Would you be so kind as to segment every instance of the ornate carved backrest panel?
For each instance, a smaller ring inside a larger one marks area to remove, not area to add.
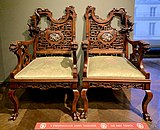
[[[88,52],[91,54],[123,54],[125,51],[127,47],[127,43],[125,41],[126,36],[129,36],[129,32],[133,30],[132,29],[133,24],[129,21],[130,16],[126,15],[126,11],[122,8],[118,9],[120,10],[114,9],[108,13],[107,19],[103,19],[96,15],[95,14],[95,8],[90,6],[88,6],[86,10],[85,16],[86,22],[86,37],[89,42],[88,48]],[[118,23],[116,24],[120,26],[120,29],[119,29],[112,27],[112,20],[117,17],[120,22],[120,24]]]
[[[65,10],[66,14],[65,15],[58,19],[53,19],[52,14],[48,9],[44,9],[38,8],[35,12],[33,16],[31,16],[31,24],[29,24],[29,28],[30,34],[32,37],[35,37],[35,43],[34,50],[36,53],[37,54],[70,54],[71,52],[71,42],[74,42],[75,40],[75,30],[76,14],[74,8],[75,7],[70,6],[68,8],[67,6]],[[46,17],[47,19],[48,27],[44,29],[41,29],[39,25],[42,18],[42,17]]]

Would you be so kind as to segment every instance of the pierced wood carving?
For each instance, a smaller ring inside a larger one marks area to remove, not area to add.
[[[14,88],[29,88],[27,87],[34,88],[38,88],[44,90],[46,90],[52,88],[60,88],[58,87],[65,88],[70,88],[72,83],[49,83],[43,82],[39,83],[35,82],[36,83],[31,83],[25,82],[27,83],[23,82],[25,83],[13,83],[15,84],[11,87]]]
[[[108,19],[103,19],[96,15],[95,14],[95,8],[90,6],[86,9],[85,17],[88,22],[86,28],[87,31],[86,34],[87,39],[89,42],[88,50],[97,49],[105,49],[119,50],[123,52],[125,49],[125,39],[124,35],[129,35],[130,31],[132,31],[133,25],[133,23],[129,20],[130,16],[126,15],[126,11],[122,8],[118,9],[114,9],[108,13],[107,18]],[[116,29],[111,26],[111,23],[114,17],[118,18],[121,22],[119,25],[121,29],[119,30]]]
[[[145,84],[138,83],[140,84],[136,83],[112,83],[98,82],[91,82],[89,83],[90,87],[98,87],[111,88],[115,89],[126,88],[133,88],[142,89],[144,85]]]
[[[135,42],[128,40],[128,41],[132,43],[133,42],[134,44],[132,46],[133,53],[130,55],[130,60],[133,64],[139,68],[142,66],[142,59],[144,54],[149,50],[150,46],[151,45],[147,42],[143,41],[137,41]]]
[[[13,52],[13,53],[17,55],[19,62],[19,66],[20,68],[18,69],[21,69],[29,64],[32,60],[32,56],[29,52],[27,43],[26,45],[21,43],[22,42],[12,42],[10,45],[9,50]]]
[[[34,37],[32,36],[38,35],[38,41],[36,46],[36,50],[38,51],[51,50],[62,50],[71,51],[71,42],[75,41],[75,26],[76,14],[74,10],[74,7],[70,6],[68,7],[67,7],[65,11],[66,13],[65,15],[58,19],[53,19],[52,17],[52,13],[48,9],[44,9],[38,8],[33,16],[31,16],[31,22],[29,25],[30,36]],[[39,27],[39,23],[40,23],[42,17],[47,17],[48,23],[48,27],[44,30],[43,30]]]

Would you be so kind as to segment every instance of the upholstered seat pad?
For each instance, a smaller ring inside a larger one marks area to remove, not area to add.
[[[73,78],[72,71],[72,58],[66,57],[40,57],[35,59],[29,64],[18,73],[16,74],[14,78],[17,79],[54,79],[65,78],[69,79]]]
[[[97,56],[93,57],[89,57],[88,61],[87,76],[89,78],[99,77],[110,78],[118,78],[139,79],[145,79],[145,76],[130,62],[125,58],[116,56]]]

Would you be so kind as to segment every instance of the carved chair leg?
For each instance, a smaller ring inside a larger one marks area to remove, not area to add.
[[[77,103],[79,98],[79,91],[77,90],[73,90],[74,94],[74,97],[72,105],[73,119],[74,120],[80,120],[79,114],[76,110]]]
[[[64,104],[65,108],[66,108],[70,111],[72,110],[70,109],[72,108],[68,107],[67,102],[68,96],[66,92],[65,95],[64,100]]]
[[[145,94],[146,93],[142,103],[143,117],[145,121],[152,121],[152,120],[149,113],[147,111],[147,107],[153,96],[152,92],[149,90],[145,90]]]
[[[84,111],[81,113],[80,118],[82,119],[86,119],[87,118],[88,106],[88,101],[86,93],[87,93],[87,89],[82,89],[81,94],[82,100],[83,98],[84,106]]]
[[[14,112],[9,119],[10,120],[16,120],[16,119],[18,116],[18,112],[19,102],[17,96],[15,94],[16,91],[14,90],[9,90],[8,95],[10,99],[14,106]]]

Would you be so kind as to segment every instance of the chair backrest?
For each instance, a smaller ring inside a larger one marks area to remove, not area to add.
[[[109,12],[106,19],[103,19],[96,15],[95,14],[95,8],[91,6],[88,6],[86,9],[85,17],[86,23],[86,38],[88,42],[89,40],[88,47],[88,54],[91,55],[104,55],[102,54],[118,55],[116,54],[125,55],[127,58],[128,56],[128,44],[125,39],[129,36],[129,34],[133,29],[133,23],[128,19],[132,18],[125,13],[127,13],[124,8],[116,9],[115,8]],[[120,29],[119,29],[112,27],[112,22],[114,19],[115,17],[117,20],[117,25],[118,25]]]
[[[35,38],[34,47],[34,57],[36,57],[38,55],[71,55],[71,45],[75,40],[75,31],[76,17],[76,13],[74,9],[74,7],[70,6],[65,8],[65,15],[58,19],[54,19],[52,16],[52,12],[47,9],[43,9],[39,8],[35,11],[34,15],[31,16],[29,27],[30,36]],[[40,25],[42,18],[46,18],[47,25],[48,27],[44,29],[41,28]]]

